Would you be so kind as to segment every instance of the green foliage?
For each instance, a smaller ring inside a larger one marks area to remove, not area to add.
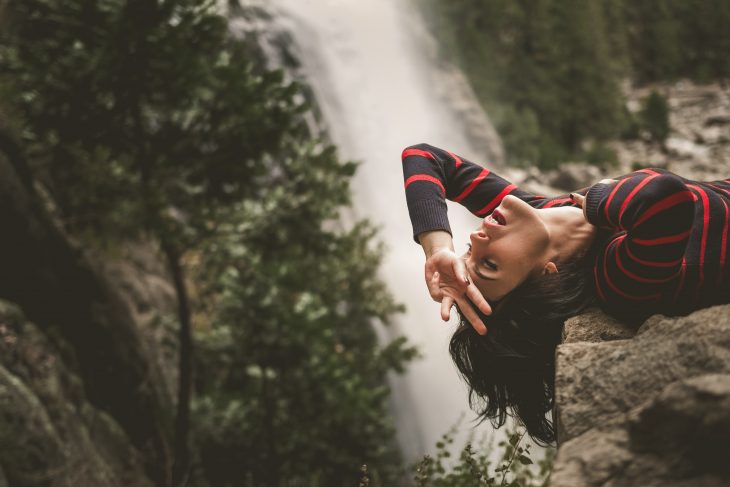
[[[490,0],[486,1],[458,0],[447,2],[424,0],[425,6],[434,31],[444,44],[444,54],[462,66],[502,136],[511,162],[515,164],[538,164],[544,167],[554,167],[557,163],[580,153],[582,140],[589,137],[601,140],[617,135],[621,120],[621,101],[615,73],[619,67],[612,58],[609,44],[602,34],[606,29],[599,2],[542,0],[532,1]]]
[[[0,39],[0,104],[14,112],[36,177],[45,183],[59,207],[59,215],[70,232],[109,242],[141,234],[154,237],[186,263],[197,328],[195,396],[192,420],[195,485],[342,485],[343,479],[358,477],[358,465],[367,460],[376,483],[392,486],[400,467],[387,406],[386,373],[401,371],[417,353],[400,338],[380,348],[372,326],[375,320],[385,325],[400,310],[377,275],[383,248],[376,243],[376,230],[365,221],[340,223],[340,209],[349,203],[349,181],[357,167],[339,160],[334,149],[310,139],[303,122],[299,86],[283,83],[282,72],[268,72],[250,62],[247,48],[229,38],[225,19],[216,13],[214,0],[26,0],[7,4]]]
[[[11,3],[8,8],[8,27],[2,35],[1,65],[4,79],[11,81],[15,88],[5,102],[15,108],[25,122],[23,137],[30,152],[37,152],[36,172],[52,181],[53,196],[66,213],[70,231],[91,230],[120,233],[177,226],[167,217],[169,207],[185,211],[188,223],[198,224],[197,210],[251,196],[257,187],[256,178],[266,176],[267,168],[257,162],[265,152],[276,152],[284,135],[295,132],[300,106],[293,100],[298,88],[283,84],[280,72],[256,72],[244,56],[244,48],[227,38],[225,20],[214,12],[212,0],[179,0],[163,2],[112,0],[83,2],[77,1],[32,0]],[[179,229],[172,229],[176,239],[181,237]]]
[[[730,4],[723,0],[649,0],[640,2],[630,2],[625,7],[625,29],[630,49],[621,53],[630,56],[633,77],[642,82],[669,80],[687,78],[703,82],[730,78],[730,60],[726,54],[730,48]]]
[[[594,143],[585,151],[585,161],[591,164],[604,167],[617,165],[618,161],[618,157],[615,151],[603,143]]]
[[[583,151],[583,140],[596,140],[596,147],[617,136],[628,138],[638,136],[637,124],[626,112],[618,84],[622,79],[630,78],[642,83],[687,77],[701,82],[730,77],[730,3],[723,0],[652,0],[637,2],[622,0],[581,1],[577,0],[421,0],[425,14],[442,47],[443,55],[462,67],[504,141],[509,161],[516,165],[534,164],[549,168],[564,160],[578,158],[596,159],[596,153]]]
[[[656,141],[662,142],[666,139],[670,132],[669,115],[669,105],[665,97],[654,91],[643,101],[640,116],[643,127],[651,136]]]
[[[277,178],[273,189],[255,201],[248,200],[220,227],[219,238],[211,239],[202,252],[200,282],[207,283],[203,293],[215,306],[210,310],[214,326],[199,333],[201,351],[198,367],[200,400],[196,402],[197,432],[205,475],[217,485],[234,485],[237,478],[248,478],[252,485],[279,485],[284,479],[291,485],[340,486],[344,478],[357,479],[359,464],[367,461],[372,475],[391,486],[398,473],[398,455],[389,441],[394,427],[386,411],[388,391],[383,382],[387,370],[399,370],[416,352],[399,339],[380,350],[370,324],[373,318],[386,322],[399,309],[373,271],[380,265],[381,247],[373,245],[374,228],[361,221],[347,230],[326,230],[325,221],[337,217],[337,208],[347,197],[347,183],[353,165],[339,163],[333,151],[305,148],[284,162],[286,177]]]
[[[524,431],[520,432],[516,427],[507,432],[508,441],[500,441],[497,445],[501,452],[501,456],[494,468],[489,458],[493,445],[486,441],[482,441],[478,452],[474,450],[471,443],[467,443],[461,451],[459,457],[453,465],[447,465],[450,454],[448,448],[453,442],[453,430],[445,434],[437,445],[436,457],[426,456],[414,469],[415,473],[412,487],[500,487],[508,486],[515,487],[541,487],[547,485],[555,450],[551,449],[546,450],[544,458],[535,463],[530,456],[531,445],[522,443],[525,435]]]

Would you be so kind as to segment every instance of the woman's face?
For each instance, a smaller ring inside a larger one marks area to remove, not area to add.
[[[470,277],[486,299],[490,301],[499,300],[520,284],[531,275],[536,275],[544,270],[548,259],[547,252],[550,241],[548,229],[535,208],[516,197],[508,194],[490,216],[484,218],[480,227],[470,234],[471,248],[463,257]]]

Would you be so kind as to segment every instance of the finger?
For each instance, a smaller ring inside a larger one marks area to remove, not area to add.
[[[473,283],[467,288],[466,295],[471,301],[480,311],[486,315],[492,314],[492,308],[477,287]]]
[[[450,318],[450,314],[451,308],[454,303],[454,299],[446,295],[441,302],[441,317],[443,321],[448,321]]]
[[[453,270],[456,277],[465,285],[469,285],[470,281],[466,268],[464,260],[460,259],[455,259],[452,265]]]
[[[443,294],[440,288],[440,276],[438,272],[434,272],[430,279],[427,279],[426,283],[429,293],[434,300],[440,301]]]
[[[463,299],[457,299],[456,301],[462,313],[467,319],[478,334],[483,335],[487,334],[487,328],[483,322],[476,313],[472,307],[466,299],[462,298]]]
[[[584,205],[585,198],[584,196],[577,193],[571,193],[570,196],[571,198],[578,206],[583,207]]]

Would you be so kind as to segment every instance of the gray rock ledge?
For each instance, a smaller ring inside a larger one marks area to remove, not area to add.
[[[668,317],[656,315],[648,319],[636,332],[597,310],[592,310],[566,322],[563,344],[556,350],[556,411],[559,448],[550,483],[554,487],[579,486],[730,486],[730,463],[725,459],[730,448],[730,305],[721,305],[697,311],[685,317]]]

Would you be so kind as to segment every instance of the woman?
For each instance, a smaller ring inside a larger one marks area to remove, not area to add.
[[[514,414],[536,441],[543,443],[555,441],[553,425],[545,416],[553,407],[554,347],[559,343],[563,321],[595,303],[611,314],[637,324],[652,314],[683,315],[697,308],[730,301],[730,283],[727,254],[730,199],[730,180],[707,182],[690,181],[661,169],[644,169],[551,199],[524,191],[485,168],[425,143],[404,149],[402,158],[407,202],[415,239],[426,251],[426,283],[433,299],[442,303],[441,316],[446,321],[455,302],[462,322],[450,341],[450,353],[470,389],[470,402],[481,417],[500,427],[508,414]],[[461,256],[454,252],[444,199],[459,202],[483,221],[470,235],[470,249]]]

